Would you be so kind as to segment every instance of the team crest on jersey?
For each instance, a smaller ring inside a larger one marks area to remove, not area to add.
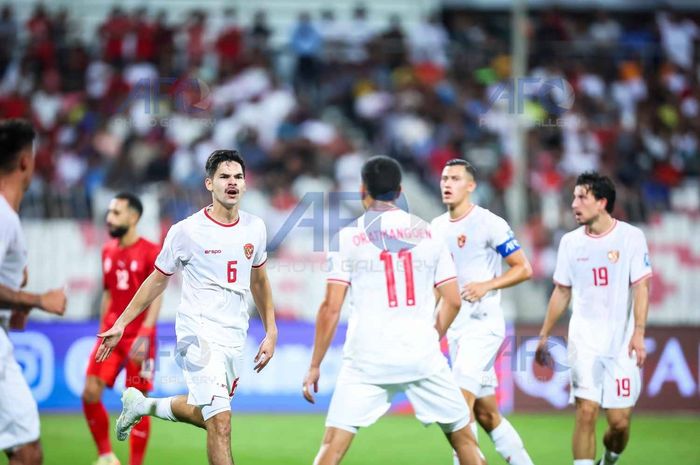
[[[248,243],[243,246],[243,247],[246,258],[249,259],[252,257],[254,251],[254,247],[253,244],[249,243]]]
[[[608,252],[607,256],[610,261],[610,262],[615,263],[619,260],[620,252],[617,250],[613,250]]]
[[[460,248],[464,247],[467,238],[466,237],[464,234],[460,234],[457,238],[457,244]]]

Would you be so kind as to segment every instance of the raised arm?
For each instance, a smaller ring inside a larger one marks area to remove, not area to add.
[[[315,330],[314,344],[311,362],[308,372],[303,383],[303,394],[306,400],[311,403],[315,402],[311,389],[312,385],[314,393],[318,392],[318,381],[320,377],[320,366],[327,352],[336,331],[340,316],[341,309],[347,292],[348,285],[343,283],[328,281],[326,288],[326,294],[324,299],[320,306],[317,316]]]
[[[251,277],[251,293],[266,332],[266,335],[260,345],[254,361],[256,365],[254,369],[259,372],[268,364],[274,353],[278,335],[275,317],[271,287],[264,263],[261,267],[253,267]]]

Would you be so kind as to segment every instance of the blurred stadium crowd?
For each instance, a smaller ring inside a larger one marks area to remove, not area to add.
[[[37,150],[37,178],[28,195],[24,216],[90,218],[93,194],[96,188],[137,189],[156,182],[162,193],[162,214],[174,222],[204,204],[202,161],[217,147],[238,147],[248,163],[248,182],[279,212],[289,211],[306,191],[356,191],[360,165],[368,154],[385,153],[396,158],[421,180],[427,194],[437,197],[440,168],[449,158],[466,157],[477,167],[480,183],[478,202],[503,215],[505,192],[513,182],[512,153],[513,113],[527,124],[528,239],[537,277],[549,279],[559,234],[572,226],[568,212],[572,179],[583,170],[596,169],[615,177],[620,191],[616,216],[633,222],[648,221],[654,212],[670,208],[672,191],[691,176],[700,176],[700,33],[696,16],[674,12],[570,12],[554,9],[530,12],[528,73],[533,82],[564,83],[530,91],[521,111],[514,111],[502,90],[511,72],[508,12],[446,11],[430,15],[409,29],[396,14],[382,30],[370,25],[371,9],[359,6],[346,18],[329,11],[301,13],[290,31],[273,30],[262,10],[249,22],[240,21],[234,8],[219,12],[192,11],[188,18],[169,18],[166,12],[113,9],[95,31],[79,34],[81,20],[75,11],[51,10],[39,5],[27,21],[18,22],[10,5],[0,13],[0,117],[28,117],[41,132]],[[63,208],[50,208],[55,202],[32,202],[61,196]]]

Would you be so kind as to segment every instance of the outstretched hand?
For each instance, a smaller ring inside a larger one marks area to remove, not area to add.
[[[97,335],[103,339],[98,349],[95,359],[98,363],[100,363],[107,359],[122,338],[124,330],[121,326],[116,325],[111,328]]]

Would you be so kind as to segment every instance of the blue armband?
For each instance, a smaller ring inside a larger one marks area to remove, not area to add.
[[[520,244],[515,237],[512,237],[500,245],[496,247],[497,252],[504,258],[515,252],[521,248]]]

